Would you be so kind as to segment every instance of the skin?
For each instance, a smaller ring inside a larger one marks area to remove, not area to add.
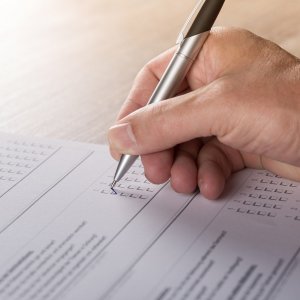
[[[171,49],[149,62],[138,74],[129,95],[120,112],[116,124],[109,130],[108,137],[113,158],[119,159],[120,153],[141,155],[146,177],[154,183],[162,183],[170,179],[172,187],[179,193],[192,193],[198,185],[203,195],[210,199],[216,199],[222,194],[227,180],[232,173],[247,167],[269,170],[281,176],[300,182],[300,60],[273,43],[242,29],[214,28],[190,70],[176,97],[153,105],[145,106],[176,49]]]

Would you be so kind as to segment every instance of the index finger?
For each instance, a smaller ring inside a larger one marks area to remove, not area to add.
[[[153,92],[164,73],[175,52],[175,47],[173,47],[158,56],[145,65],[138,74],[135,79],[132,87],[127,98],[124,103],[118,115],[117,120],[119,120],[138,109],[141,108],[147,104]],[[187,88],[187,84],[184,82],[178,91],[179,93]]]

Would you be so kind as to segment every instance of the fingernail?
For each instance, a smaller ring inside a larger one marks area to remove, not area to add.
[[[126,124],[122,124],[114,126],[109,129],[109,136],[108,134],[110,144],[112,148],[121,153],[128,154],[126,153],[130,154],[133,151],[136,146],[136,139],[133,132],[131,125],[128,123],[124,123]]]

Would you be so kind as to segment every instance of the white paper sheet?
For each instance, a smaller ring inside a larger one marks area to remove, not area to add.
[[[164,299],[197,299],[212,300],[235,299],[247,300],[288,299],[299,299],[300,289],[299,283],[300,273],[299,263],[300,241],[300,184],[280,178],[269,172],[247,169],[233,176],[222,198],[218,201],[205,200],[200,194],[190,195],[181,195],[174,193],[168,184],[155,186],[149,183],[143,176],[143,169],[139,161],[116,188],[118,195],[112,194],[109,187],[116,164],[110,157],[106,146],[100,146],[42,139],[28,138],[0,134],[0,299],[114,299]]]

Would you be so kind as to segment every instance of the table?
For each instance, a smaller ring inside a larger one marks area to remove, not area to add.
[[[112,125],[119,109],[127,94],[136,73],[146,62],[162,51],[174,45],[178,32],[195,3],[195,0],[150,0],[146,1],[134,0],[87,0],[83,1],[77,0],[1,0],[0,5],[0,131],[29,135],[58,138],[87,142],[104,143],[107,129]],[[244,27],[278,43],[287,50],[300,57],[300,0],[255,0],[249,1],[231,0],[226,3],[216,25]]]

